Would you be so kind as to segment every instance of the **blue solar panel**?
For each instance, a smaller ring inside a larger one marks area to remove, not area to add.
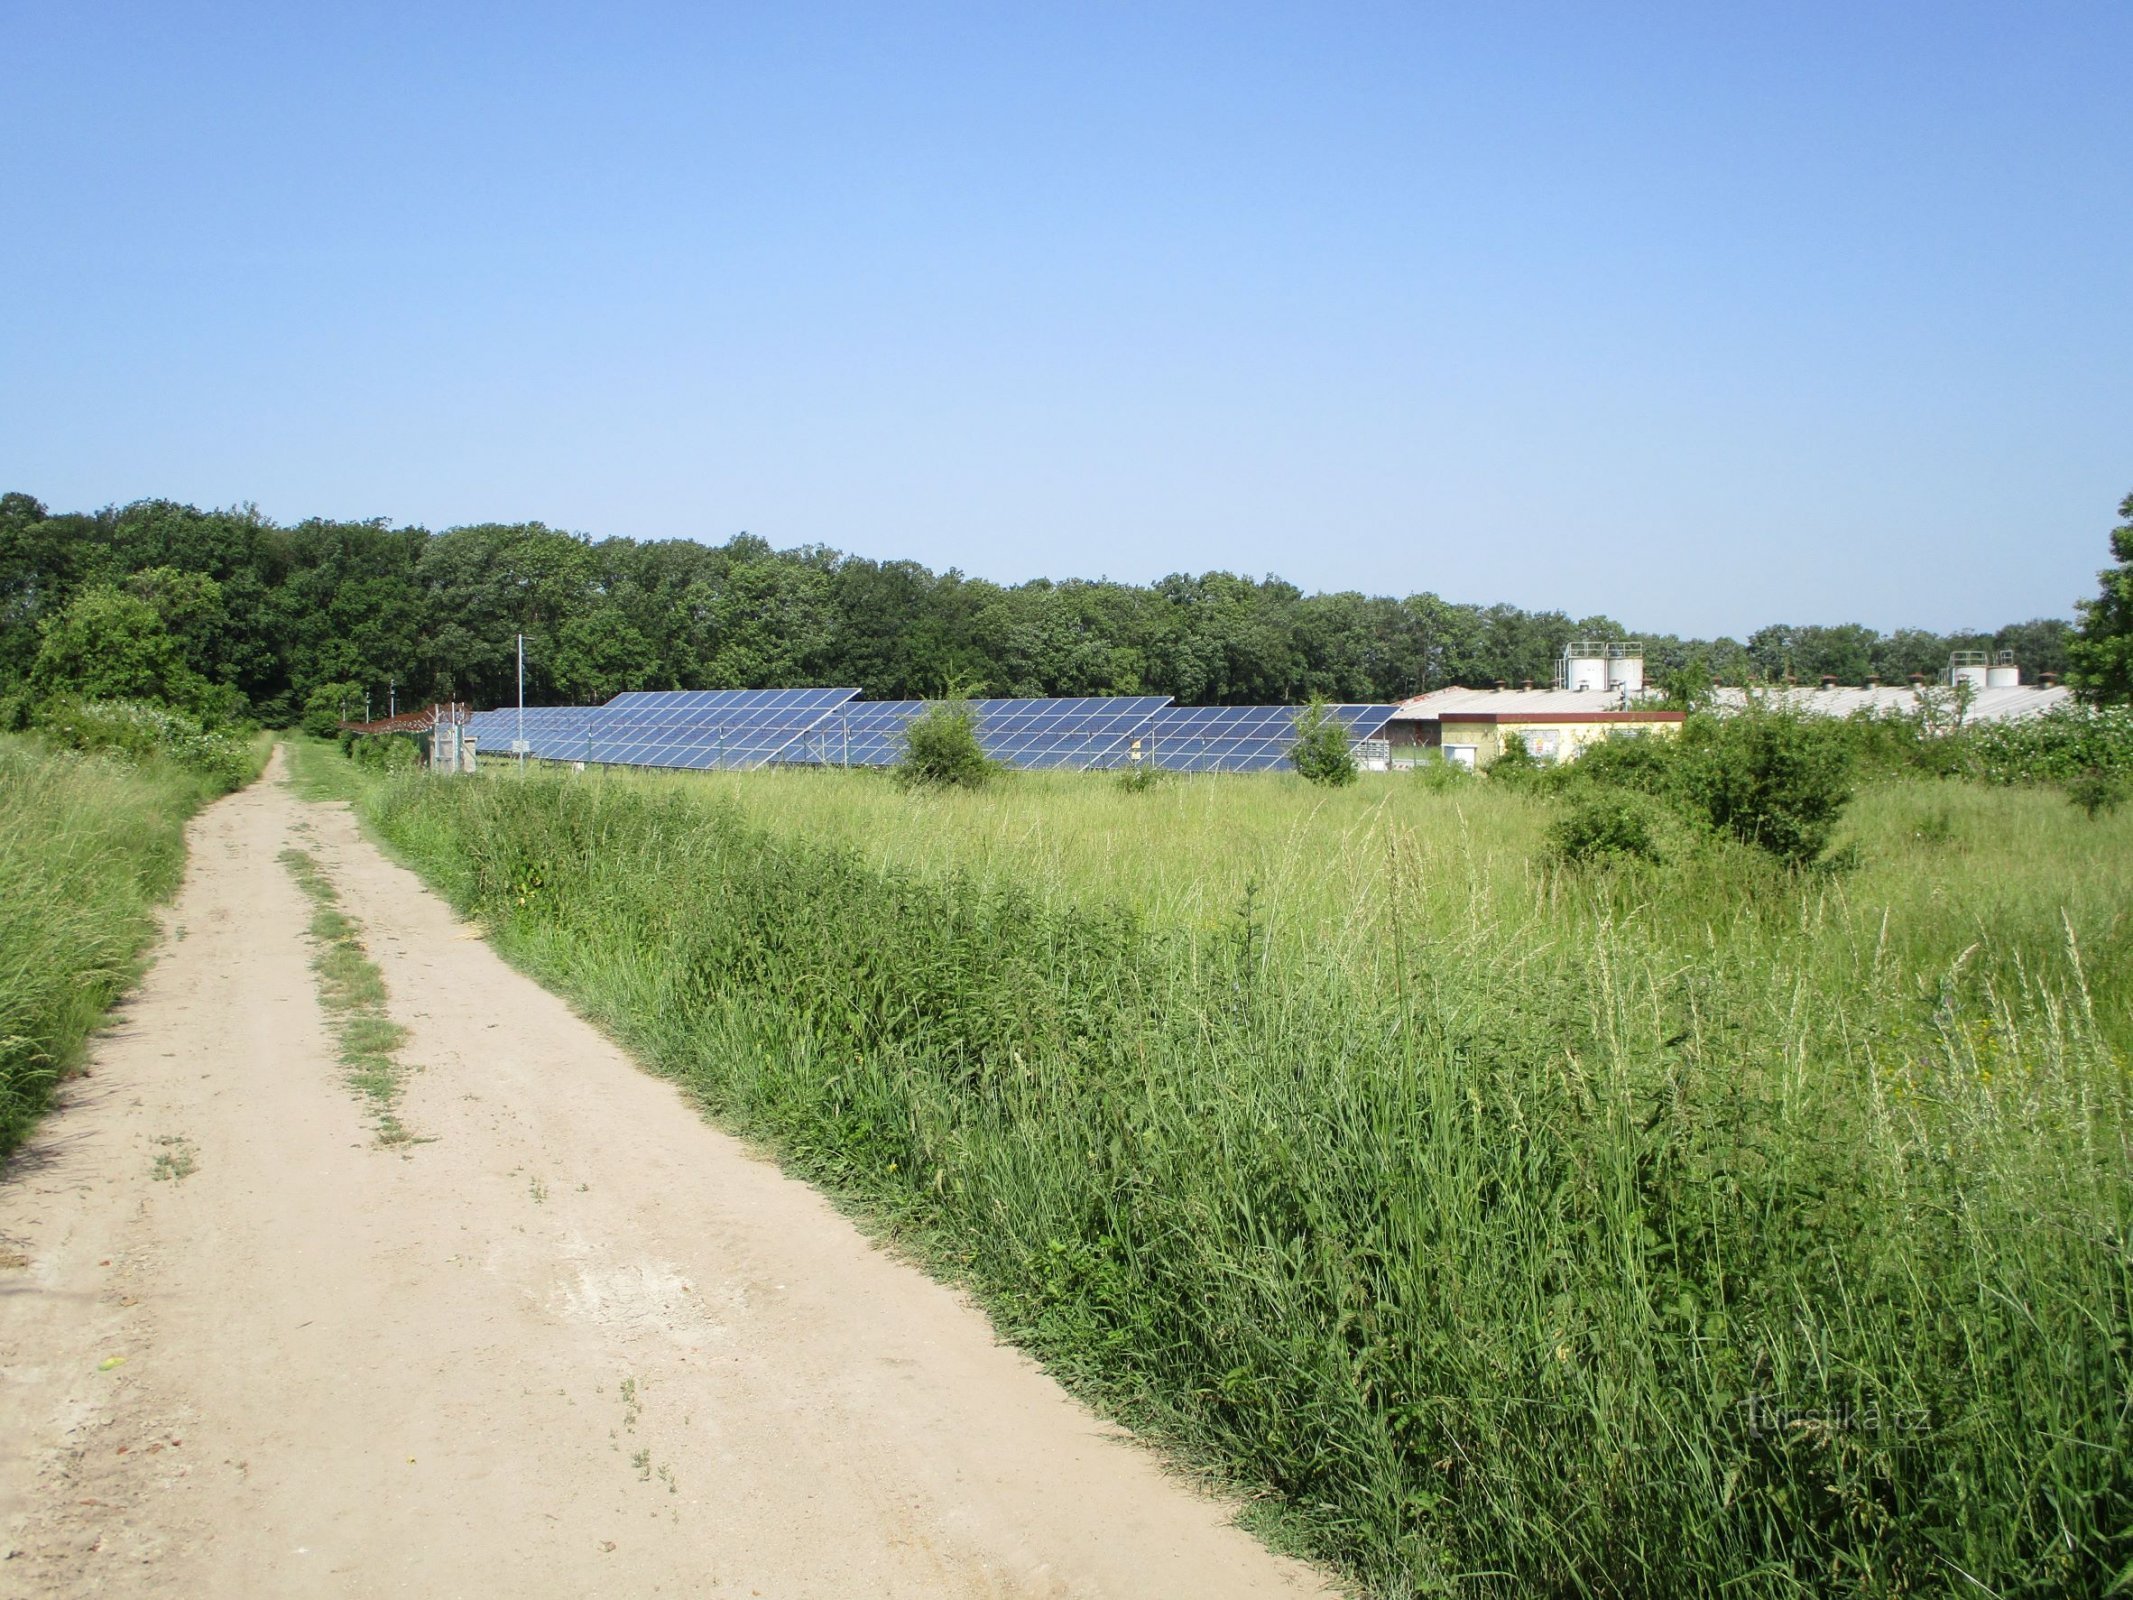
[[[1127,762],[1132,740],[1145,732],[1153,715],[1168,703],[1167,697],[1090,697],[1077,699],[978,700],[970,703],[980,744],[990,758],[1017,769],[1109,767]],[[839,708],[779,759],[790,763],[886,767],[902,759],[904,729],[933,703],[909,700],[878,702],[856,701]]]
[[[571,706],[567,707],[527,707],[523,714],[525,734],[531,755],[547,760],[584,759],[589,727],[601,713],[598,707]],[[520,713],[515,707],[477,713],[469,719],[468,728],[478,737],[480,748],[493,757],[510,754],[512,741],[519,737]]]
[[[854,690],[835,688],[731,691],[645,691],[619,695],[605,707],[527,707],[524,727],[531,754],[546,759],[701,770],[754,768],[768,763],[884,767],[902,759],[904,729],[931,701],[860,701]],[[1271,771],[1288,766],[1299,707],[1177,707],[1161,696],[983,700],[971,702],[981,745],[992,758],[1014,768],[1103,769],[1127,766],[1136,759],[1169,771]],[[477,713],[469,725],[491,755],[507,753],[519,727],[515,707]],[[1356,740],[1378,737],[1396,709],[1388,705],[1329,706]]]
[[[592,728],[590,759],[604,763],[692,769],[743,770],[763,765],[796,740],[802,738],[838,706],[855,698],[856,688],[723,691],[656,691],[621,695],[604,707]]]
[[[1145,759],[1162,770],[1197,772],[1278,770],[1289,765],[1301,708],[1286,706],[1232,706],[1228,707],[1171,707],[1157,714],[1150,729]],[[1378,737],[1396,709],[1389,705],[1342,705],[1330,705],[1327,711],[1347,726],[1351,740]]]
[[[850,688],[798,688],[762,690],[678,690],[625,692],[608,701],[606,709],[617,711],[658,711],[695,712],[713,716],[770,709],[797,711],[832,707],[854,699],[860,691]]]

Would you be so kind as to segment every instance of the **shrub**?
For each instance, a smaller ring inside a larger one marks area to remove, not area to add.
[[[2116,810],[2126,799],[2127,783],[2119,774],[2103,769],[2092,768],[2083,772],[2066,784],[2069,801],[2080,807],[2092,820]]]
[[[1791,864],[1804,866],[1822,855],[1851,796],[1852,751],[1841,724],[1754,704],[1742,712],[1719,718],[1694,717],[1685,726],[1679,759],[1682,797],[1712,825]]]
[[[1336,787],[1353,783],[1357,775],[1348,729],[1323,701],[1315,700],[1296,717],[1296,740],[1291,750],[1291,759],[1299,773],[1311,782]]]
[[[938,702],[910,723],[904,735],[904,756],[895,769],[898,780],[908,787],[981,787],[994,778],[999,768],[985,755],[977,737],[975,710],[966,702]]]
[[[1516,733],[1507,733],[1504,738],[1502,752],[1486,771],[1490,780],[1515,788],[1532,788],[1540,782],[1547,770],[1532,754],[1523,737]]]
[[[259,765],[250,741],[237,731],[204,727],[199,721],[162,706],[138,701],[83,701],[63,699],[46,704],[37,714],[37,726],[51,744],[77,751],[108,754],[134,765],[159,756],[212,780],[219,791],[236,790],[255,776]]]
[[[1417,756],[1412,775],[1421,787],[1432,792],[1461,788],[1474,781],[1475,775],[1471,769],[1443,758],[1440,752],[1426,751]]]
[[[1661,840],[1666,820],[1657,802],[1633,791],[1596,792],[1573,800],[1549,828],[1550,851],[1557,861],[1567,865],[1606,864],[1619,861],[1638,860],[1658,864],[1666,859]]]
[[[346,754],[360,766],[376,770],[411,770],[421,763],[420,737],[411,735],[387,733],[349,736],[344,746]]]
[[[1673,739],[1617,734],[1587,747],[1575,762],[1560,769],[1564,782],[1627,789],[1651,796],[1667,796],[1679,793],[1679,749]]]

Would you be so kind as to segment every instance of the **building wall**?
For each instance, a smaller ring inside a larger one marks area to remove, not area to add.
[[[1487,768],[1503,753],[1506,735],[1517,734],[1525,739],[1529,752],[1542,762],[1557,763],[1576,759],[1589,746],[1616,735],[1639,737],[1674,737],[1680,732],[1681,721],[1648,719],[1552,721],[1541,718],[1513,721],[1466,721],[1448,717],[1442,722],[1440,742],[1447,755],[1457,748],[1473,748],[1475,766]]]

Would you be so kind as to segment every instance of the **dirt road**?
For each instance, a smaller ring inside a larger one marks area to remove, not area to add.
[[[277,771],[194,822],[190,870],[153,968],[0,1193],[0,1595],[129,1596],[1289,1596],[1325,1592],[1061,1393],[954,1294],[875,1250],[819,1197],[715,1130],[556,1000],[505,966],[412,877],[363,841],[344,808],[300,803]],[[343,1079],[309,968],[308,907],[278,856],[290,844],[313,852],[360,923],[410,1037],[401,1119],[423,1143],[382,1149]]]

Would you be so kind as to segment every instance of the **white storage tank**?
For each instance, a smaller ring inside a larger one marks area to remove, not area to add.
[[[1987,686],[1993,688],[2015,688],[2021,685],[2020,670],[2011,651],[2002,651],[1987,669]]]
[[[1558,666],[1558,688],[1574,690],[1603,690],[1609,686],[1607,646],[1600,643],[1582,641],[1569,644]]]
[[[1626,645],[1611,648],[1607,663],[1606,688],[1634,697],[1642,694],[1644,684],[1643,663],[1640,646]]]
[[[1958,651],[1951,654],[1948,676],[1949,686],[1969,686],[1974,689],[1983,689],[1990,686],[1988,658],[1982,651]]]

